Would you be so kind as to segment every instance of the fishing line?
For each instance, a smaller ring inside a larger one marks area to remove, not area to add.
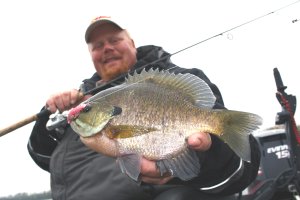
[[[171,56],[179,53],[195,46],[210,40],[219,36],[222,36],[223,34],[239,28],[246,25],[258,20],[259,20],[267,16],[275,13],[288,7],[300,2],[300,0],[299,0],[292,3],[279,8],[273,11],[263,15],[255,18],[246,22],[243,23],[231,28],[220,33],[203,40],[180,50],[171,54]],[[295,23],[297,21],[296,19]]]
[[[91,94],[93,95],[97,93],[102,90],[107,89],[113,82],[121,80],[121,79],[126,77],[126,76],[134,71],[140,70],[150,65],[156,64],[157,63],[161,61],[169,58],[172,56],[191,48],[207,41],[211,40],[215,38],[231,31],[239,28],[266,17],[277,12],[293,5],[300,2],[300,0],[297,0],[297,1],[281,7],[271,12],[265,14],[261,16],[255,18],[246,22],[240,24],[229,29],[212,36],[184,48],[168,55],[162,57],[150,63],[144,65],[138,68],[130,70],[129,72],[121,75],[114,79],[110,81],[105,84],[95,88],[84,93],[84,95]],[[297,22],[299,20],[297,20],[293,22]]]
[[[106,97],[111,95],[117,92],[125,89],[133,85],[146,81],[148,79],[150,79],[154,77],[154,75],[150,76],[148,76],[144,79],[142,79],[139,81],[129,84],[126,86],[123,85],[126,85],[124,84],[119,85],[125,87],[121,87],[121,88],[111,92],[112,93],[108,93],[107,95],[102,96],[98,98],[92,99],[93,100],[88,99],[82,103],[84,103],[93,102],[97,100],[99,100]],[[166,71],[170,70],[178,66],[174,66],[172,67],[167,69]]]
[[[121,88],[111,92],[112,93],[109,93],[103,96],[101,96],[98,98],[93,98],[92,100],[88,99],[87,100],[83,102],[83,104],[96,101],[99,100],[100,100],[117,92],[125,89],[130,86],[134,85],[140,82],[144,81],[145,80],[140,80],[140,81],[130,84],[126,85],[128,86],[122,87]],[[119,85],[121,86],[125,85],[123,84]],[[116,87],[118,87],[117,85]]]

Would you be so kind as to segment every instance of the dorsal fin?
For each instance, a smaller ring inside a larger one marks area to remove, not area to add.
[[[152,68],[146,72],[145,68],[139,75],[136,71],[133,75],[129,75],[126,80],[125,84],[133,84],[141,82],[150,82],[159,84],[170,87],[182,92],[185,96],[186,95],[190,96],[193,100],[195,105],[200,107],[211,108],[214,106],[216,98],[207,83],[200,78],[194,75],[189,73],[183,74],[179,73],[179,74],[170,73],[169,71],[165,70],[160,71],[157,69],[153,70]]]

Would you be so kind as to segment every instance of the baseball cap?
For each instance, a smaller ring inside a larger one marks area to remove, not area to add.
[[[110,23],[111,23],[115,25],[121,29],[123,29],[116,21],[109,16],[101,16],[97,17],[92,20],[85,33],[85,39],[86,43],[88,43],[90,38],[90,36],[93,30],[94,30],[99,26],[103,24]]]

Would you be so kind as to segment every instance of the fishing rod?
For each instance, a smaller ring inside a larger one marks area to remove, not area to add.
[[[140,67],[133,69],[136,71],[141,70],[147,67],[147,66],[155,64],[165,59],[168,59],[172,56],[205,42],[222,35],[226,33],[239,28],[253,22],[261,19],[267,16],[284,9],[295,4],[300,2],[300,0],[299,0],[284,6],[280,8],[273,11],[240,24],[224,31],[198,42],[179,50],[175,52],[162,57],[150,63],[144,65]],[[48,109],[44,109],[38,113],[28,117],[20,121],[0,130],[0,137],[1,137],[6,134],[24,126],[44,116],[50,115],[51,113]],[[83,93],[81,93],[82,96],[89,95],[89,94],[93,95],[97,93],[102,90],[104,90],[110,87],[113,82],[119,81],[125,78],[128,74],[132,73],[131,69],[128,73],[122,74],[116,78],[110,81],[105,84]]]

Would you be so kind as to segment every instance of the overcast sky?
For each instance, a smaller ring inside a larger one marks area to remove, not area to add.
[[[278,67],[284,83],[287,87],[286,92],[300,97],[299,80],[300,73],[295,71],[300,68],[300,2],[295,0],[216,0],[204,1],[194,0],[186,1],[178,0],[126,1],[122,0],[118,1],[71,1],[11,0],[0,2],[0,50],[1,54],[0,63],[1,68],[0,78],[1,96],[0,129],[38,112],[52,93],[78,87],[82,80],[91,76],[94,70],[84,39],[84,32],[92,18],[101,15],[108,15],[119,19],[120,23],[127,28],[135,40],[136,46],[152,44],[162,46],[166,51],[173,53],[242,24],[257,18],[257,20],[230,31],[173,56],[173,62],[182,67],[190,68],[194,67],[202,69],[213,82],[217,84],[222,93],[227,108],[231,109],[251,112],[261,115],[264,120],[263,128],[274,126],[275,114],[281,110],[275,96],[276,88],[273,76],[273,68]],[[21,192],[31,193],[44,191],[50,189],[49,174],[40,169],[31,159],[27,152],[26,146],[33,124],[33,122],[0,138],[0,197]],[[296,112],[295,119],[300,123],[300,112]]]

